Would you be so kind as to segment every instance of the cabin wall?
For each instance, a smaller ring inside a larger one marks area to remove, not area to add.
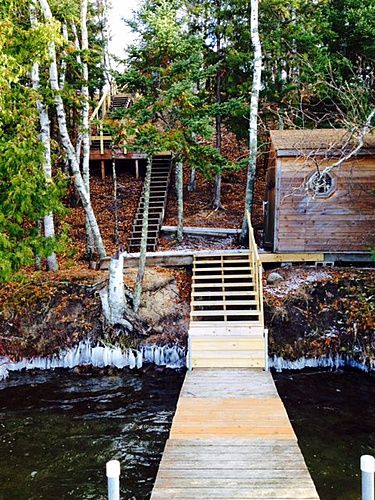
[[[317,170],[313,164],[306,165],[304,159],[289,157],[277,159],[276,200],[275,215],[274,252],[290,252],[295,251],[308,252],[312,251],[343,252],[367,252],[370,246],[375,248],[375,197],[373,193],[375,189],[375,157],[365,157],[347,163],[331,172],[335,185],[333,193],[327,198],[312,198],[304,189],[306,180]],[[318,168],[322,169],[332,162],[321,162]]]
[[[264,239],[263,243],[266,248],[272,248],[274,239],[275,217],[275,200],[276,166],[276,153],[272,145],[271,146],[269,151],[266,174],[266,186],[264,210]]]

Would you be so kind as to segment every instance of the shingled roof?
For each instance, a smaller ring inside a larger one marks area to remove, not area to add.
[[[346,149],[357,145],[354,136],[351,140],[351,135],[346,129],[301,129],[299,130],[274,130],[270,131],[270,139],[276,151],[289,151],[295,154],[305,151],[319,151],[336,150],[341,149],[346,146]],[[364,149],[375,149],[375,133],[367,134],[365,142]]]

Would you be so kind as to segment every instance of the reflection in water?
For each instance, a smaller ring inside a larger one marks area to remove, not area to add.
[[[69,499],[105,499],[106,495],[105,463],[112,458],[120,460],[122,468],[121,481],[122,499],[147,499],[151,491],[164,445],[167,438],[183,378],[183,372],[167,371],[160,373],[151,372],[145,373],[125,372],[115,376],[84,376],[64,371],[38,373],[33,376],[29,374],[13,374],[9,380],[0,384],[0,500]]]
[[[274,375],[278,391],[285,405],[298,439],[307,464],[322,500],[360,500],[360,475],[359,464],[360,456],[364,454],[375,454],[375,375],[351,371],[324,372],[314,371],[297,373],[278,373]]]

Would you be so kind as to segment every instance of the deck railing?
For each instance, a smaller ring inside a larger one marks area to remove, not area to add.
[[[250,265],[252,270],[254,282],[254,291],[256,292],[257,308],[259,311],[259,320],[262,326],[264,326],[263,309],[263,294],[262,271],[262,266],[258,251],[257,245],[255,240],[253,227],[252,227],[250,214],[247,210],[247,216],[249,239],[249,251]]]

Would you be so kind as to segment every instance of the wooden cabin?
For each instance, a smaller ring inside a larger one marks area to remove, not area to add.
[[[316,175],[326,167],[345,157],[356,145],[345,130],[317,129],[313,130],[276,130],[270,132],[270,144],[266,177],[266,191],[264,205],[264,246],[276,252],[368,252],[370,247],[375,248],[375,134],[368,135],[363,146],[356,156],[348,160],[325,176],[323,181]]]

